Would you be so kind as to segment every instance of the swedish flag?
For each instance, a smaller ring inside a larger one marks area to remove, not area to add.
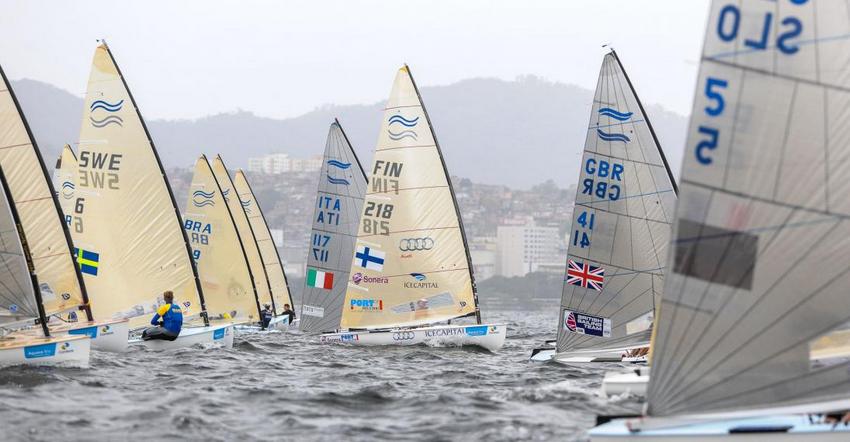
[[[75,256],[81,272],[95,276],[97,276],[99,261],[99,255],[98,253],[85,250],[78,248],[74,249]]]

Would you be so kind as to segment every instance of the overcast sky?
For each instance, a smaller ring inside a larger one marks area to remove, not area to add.
[[[271,117],[295,117],[324,104],[358,104],[385,100],[397,68],[408,62],[420,86],[443,85],[473,77],[494,77],[509,80],[529,73],[549,80],[594,88],[605,42],[614,45],[643,100],[683,114],[689,114],[709,0],[561,0],[551,1],[419,0],[191,1],[178,0],[110,1],[60,1],[0,0],[4,5],[0,21],[0,63],[11,79],[29,78],[48,82],[82,97],[96,40],[105,37],[147,118],[191,118],[240,109]]]

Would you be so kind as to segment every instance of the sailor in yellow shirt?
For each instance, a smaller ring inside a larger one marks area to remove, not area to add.
[[[173,292],[167,290],[163,295],[165,304],[159,307],[156,312],[151,321],[152,327],[145,330],[142,335],[142,340],[166,340],[173,341],[178,337],[182,328],[183,319],[182,310],[179,305],[173,302]]]

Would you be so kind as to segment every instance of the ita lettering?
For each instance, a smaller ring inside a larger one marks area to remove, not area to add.
[[[598,160],[594,158],[588,158],[584,168],[588,177],[583,180],[582,194],[593,196],[603,199],[614,201],[618,200],[621,195],[621,189],[618,183],[622,181],[624,166],[619,163],[610,163],[605,160]]]
[[[339,225],[341,208],[341,202],[339,198],[320,195],[317,198],[317,208],[319,209],[317,213],[316,222],[327,225]]]
[[[81,187],[102,189],[119,190],[119,172],[121,168],[122,154],[101,153],[82,150],[80,153],[78,164],[78,185]]]

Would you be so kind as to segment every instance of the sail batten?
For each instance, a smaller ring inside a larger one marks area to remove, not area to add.
[[[666,249],[677,189],[663,153],[647,116],[616,54],[612,51],[604,57],[597,83],[581,166],[568,251],[567,270],[564,281],[559,322],[558,351],[634,347],[648,344],[655,305],[665,273]]]
[[[203,295],[181,217],[157,153],[134,99],[105,42],[95,50],[85,103],[80,138],[75,191],[77,197],[75,215],[79,220],[72,233],[77,261],[89,289],[93,311],[98,319],[129,318],[131,329],[148,324],[149,316],[162,301],[162,293],[171,290],[187,317],[201,317],[206,321]]]
[[[713,1],[709,17],[683,169],[682,196],[677,212],[669,260],[672,270],[665,283],[654,348],[656,355],[648,391],[648,414],[663,415],[796,406],[843,398],[850,394],[848,364],[840,358],[830,361],[830,343],[840,347],[842,341],[830,339],[847,327],[850,311],[844,299],[850,279],[850,267],[847,263],[850,206],[844,197],[850,129],[850,5],[840,1],[786,1],[736,3]]]
[[[347,290],[340,328],[379,328],[428,324],[478,313],[477,298],[465,235],[447,169],[429,117],[407,66],[398,71],[389,100],[385,109],[360,220],[359,232],[350,271],[352,277]]]

